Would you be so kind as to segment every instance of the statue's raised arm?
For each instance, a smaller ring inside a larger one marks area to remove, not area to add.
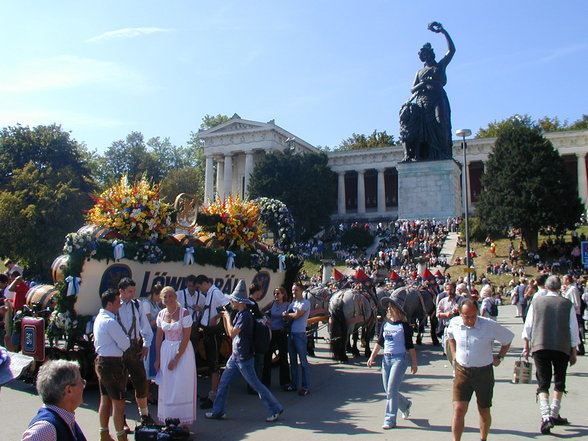
[[[452,39],[441,23],[437,22],[431,22],[428,26],[429,30],[435,33],[440,33],[444,35],[446,39],[448,47],[448,51],[446,52],[445,56],[439,63],[445,60],[445,65],[447,65],[452,59],[456,49]]]

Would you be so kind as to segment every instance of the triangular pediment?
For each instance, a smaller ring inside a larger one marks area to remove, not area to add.
[[[243,132],[254,130],[256,131],[263,130],[271,130],[276,127],[267,123],[263,123],[240,119],[232,119],[224,123],[210,129],[200,132],[198,136],[206,138],[213,136]]]

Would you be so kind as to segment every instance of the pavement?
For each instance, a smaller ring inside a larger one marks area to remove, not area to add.
[[[256,396],[247,395],[244,384],[236,381],[231,390],[227,410],[228,420],[205,420],[203,410],[198,410],[198,419],[192,427],[195,440],[263,440],[268,441],[337,440],[350,435],[357,435],[362,440],[409,440],[424,441],[451,440],[451,408],[452,372],[439,347],[433,347],[427,337],[423,346],[417,347],[419,369],[416,375],[407,374],[401,391],[414,401],[409,420],[398,419],[398,428],[386,431],[381,429],[385,404],[379,368],[367,368],[365,356],[354,359],[348,364],[335,363],[330,359],[327,343],[320,339],[317,345],[317,357],[311,357],[311,394],[304,397],[279,390],[276,386],[272,389],[285,408],[284,417],[275,423],[266,423],[267,411]],[[540,419],[535,397],[536,384],[511,384],[514,363],[519,357],[522,346],[520,335],[522,323],[520,318],[515,318],[515,306],[500,306],[499,321],[515,332],[512,348],[500,366],[495,369],[494,404],[492,408],[493,421],[489,440],[513,440],[534,439],[549,440],[588,437],[588,400],[587,395],[588,357],[578,357],[578,363],[568,369],[567,382],[568,394],[563,398],[561,415],[569,419],[572,425],[555,427],[550,435],[541,435],[539,431]],[[2,388],[0,393],[1,441],[19,440],[23,431],[39,406],[40,401],[31,385],[17,381]],[[98,439],[97,390],[88,389],[84,394],[85,402],[76,412],[77,419],[89,441]],[[476,406],[473,402],[468,413],[463,440],[479,440]],[[201,379],[199,383],[199,393],[204,394],[208,389],[208,379]],[[135,405],[127,404],[128,417],[137,417]],[[276,369],[272,377],[276,382],[278,374]],[[155,405],[151,412],[156,413]]]

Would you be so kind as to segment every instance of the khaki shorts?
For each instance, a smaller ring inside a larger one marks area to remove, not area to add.
[[[474,392],[476,393],[476,399],[479,408],[490,408],[492,404],[494,381],[494,376],[492,364],[482,367],[465,368],[457,363],[454,363],[455,371],[455,376],[453,384],[453,401],[460,401],[469,402]]]
[[[133,340],[130,347],[123,353],[123,364],[126,371],[131,376],[131,381],[135,390],[135,394],[137,398],[145,398],[148,394],[148,385],[146,373],[143,360],[141,359],[142,349],[143,347],[141,338],[140,340]]]
[[[95,360],[95,369],[99,382],[99,388],[101,395],[105,395],[114,400],[121,401],[125,399],[126,395],[127,374],[123,364],[122,357],[105,357],[97,356]]]

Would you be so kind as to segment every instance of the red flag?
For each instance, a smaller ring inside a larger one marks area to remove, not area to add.
[[[360,282],[365,280],[369,278],[365,273],[363,270],[359,269],[355,272],[354,278]]]
[[[338,281],[343,279],[344,277],[344,275],[339,271],[335,268],[333,268],[333,277],[335,281]]]
[[[444,277],[442,273],[439,271],[441,270],[437,270],[435,274],[435,277],[442,278]]]
[[[393,269],[392,272],[390,274],[389,279],[395,281],[401,278],[400,277]]]
[[[421,277],[426,280],[432,279],[434,277],[432,273],[430,272],[428,268],[425,268],[425,269],[422,274]]]

